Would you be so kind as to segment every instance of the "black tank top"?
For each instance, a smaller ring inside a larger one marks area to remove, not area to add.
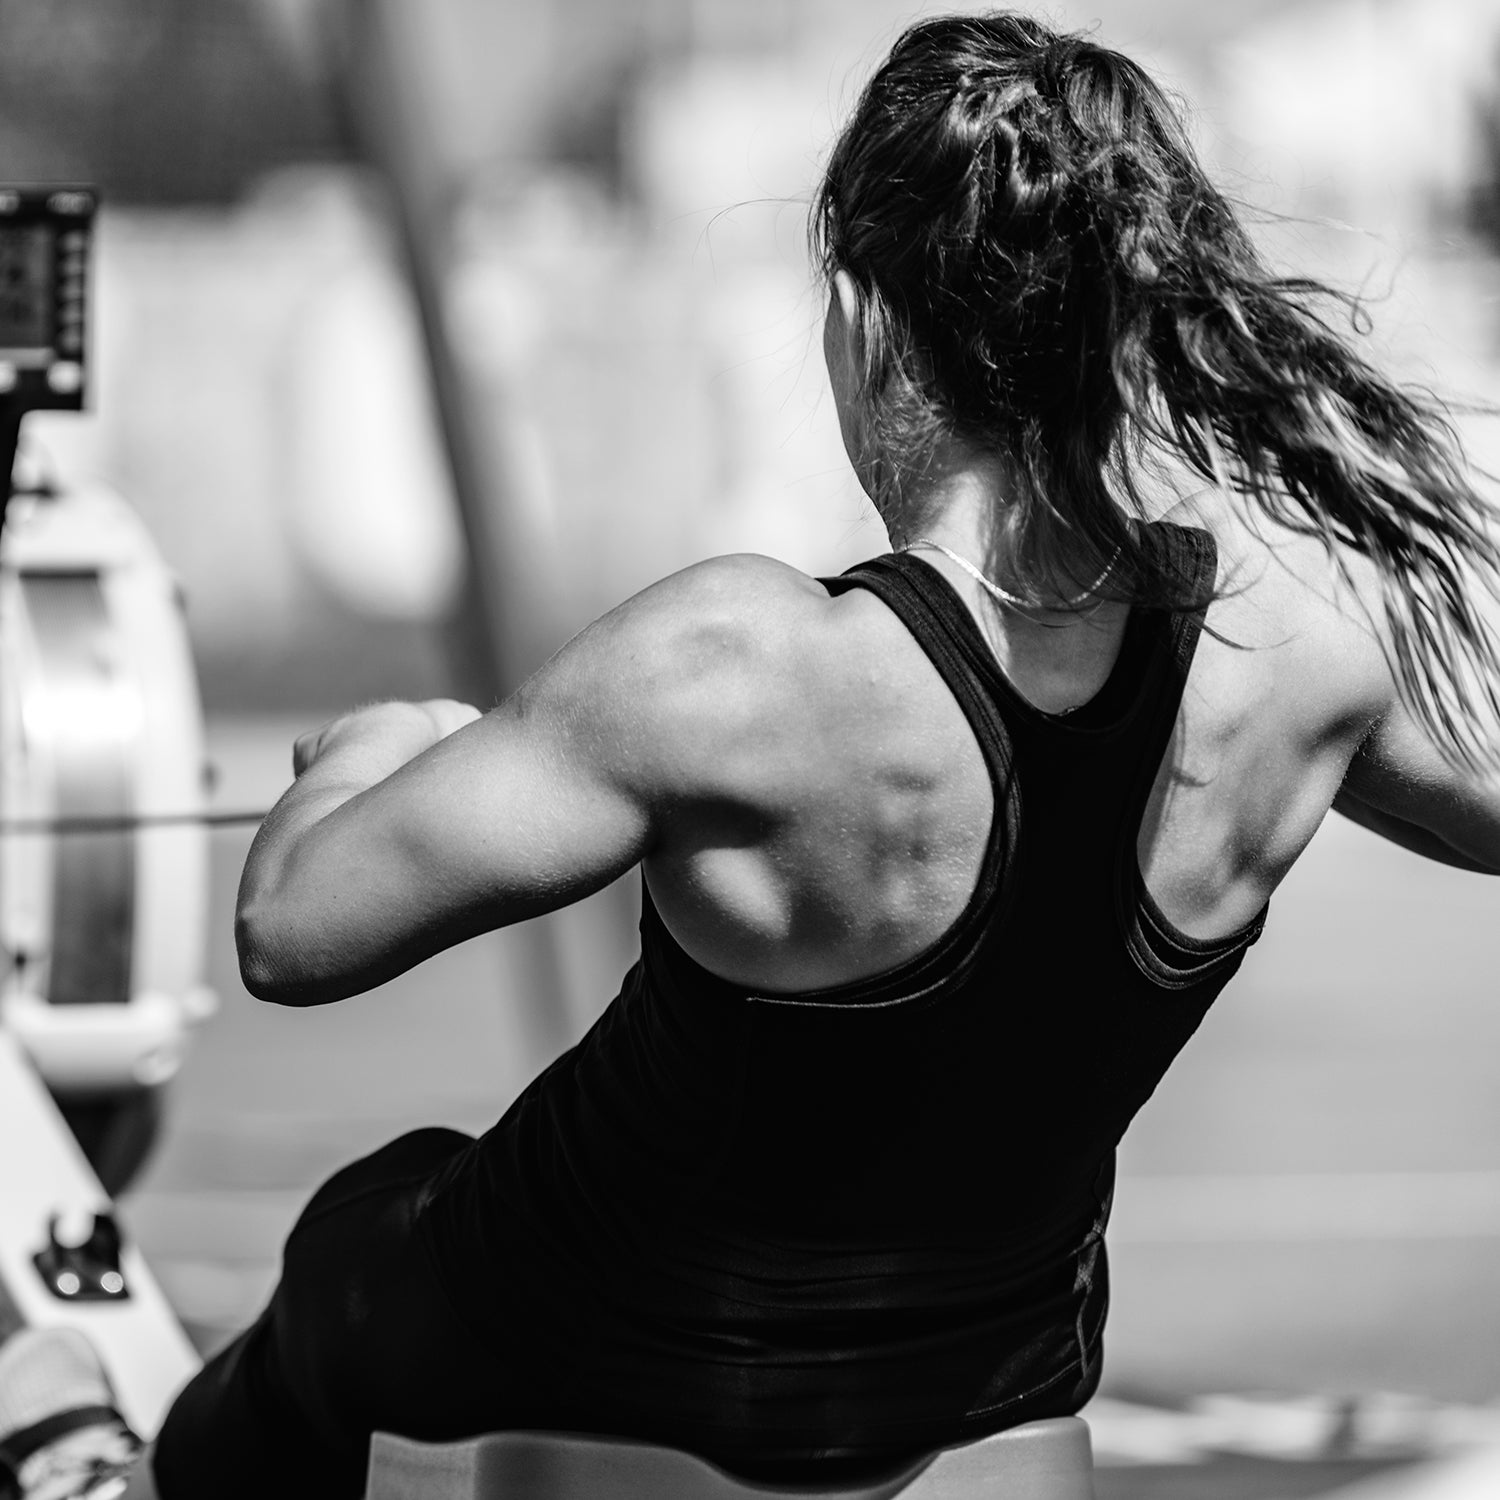
[[[1012,688],[957,593],[921,558],[901,553],[860,565],[827,587],[870,589],[897,614],[943,676],[972,727],[994,783],[994,818],[977,885],[963,914],[930,949],[878,978],[798,995],[760,995],[709,973],[677,945],[644,894],[641,957],[603,1017],[441,1179],[421,1223],[448,1293],[501,1357],[523,1361],[547,1395],[547,1425],[629,1434],[694,1449],[742,1471],[785,1475],[876,1462],[1080,1407],[1097,1385],[1107,1286],[1103,1244],[1117,1140],[1259,934],[1264,915],[1223,941],[1200,942],[1176,931],[1144,891],[1135,854],[1140,819],[1170,736],[1203,616],[1133,609],[1112,674],[1090,703],[1061,717],[1036,710]],[[1212,585],[1216,554],[1209,534],[1160,523],[1151,532],[1191,584]]]

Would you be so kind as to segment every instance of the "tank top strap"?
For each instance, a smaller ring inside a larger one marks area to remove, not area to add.
[[[1143,741],[1137,748],[1153,775],[1170,737],[1204,620],[1205,609],[1172,611],[1132,608],[1116,661],[1104,685],[1088,702],[1063,714],[1047,713],[1031,703],[1011,683],[963,600],[939,571],[916,554],[905,552],[883,555],[851,568],[839,578],[820,580],[836,594],[856,585],[875,593],[896,614],[948,684],[972,725],[987,759],[997,753],[1007,760],[1016,741],[1056,740],[1075,745],[1088,738],[1117,739],[1127,732]],[[1211,593],[1217,569],[1217,548],[1210,532],[1159,521],[1148,526],[1147,533],[1189,595],[1204,597]]]
[[[896,615],[948,686],[975,735],[997,789],[1011,781],[1011,742],[983,662],[989,651],[960,598],[947,585],[940,575],[907,553],[884,555],[854,566],[839,577],[819,579],[834,596],[858,587],[875,595]],[[973,650],[976,639],[981,651]]]
[[[1207,608],[1206,602],[1191,610],[1150,612],[1156,620],[1152,670],[1155,690],[1146,703],[1134,783],[1128,806],[1132,849],[1134,836],[1174,730],[1187,680],[1204,626]],[[1208,600],[1217,580],[1218,556],[1216,540],[1209,531],[1158,521],[1150,529],[1155,542],[1163,549],[1167,565],[1180,581],[1186,595]]]

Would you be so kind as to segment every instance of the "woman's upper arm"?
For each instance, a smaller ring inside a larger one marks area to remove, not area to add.
[[[369,989],[456,941],[575,902],[629,870],[655,846],[676,810],[715,795],[716,779],[733,756],[735,726],[767,679],[763,647],[764,581],[722,561],[658,585],[583,631],[511,698],[339,805],[290,843],[252,899],[242,900],[241,925],[257,931],[257,994],[295,1004],[321,1003]]]
[[[253,901],[241,894],[241,955],[255,954],[245,979],[263,997],[303,1005],[337,999],[374,986],[454,943],[580,898],[626,870],[640,858],[649,836],[651,813],[642,791],[618,776],[591,738],[570,733],[565,700],[543,684],[456,732],[322,817],[287,847],[271,881],[260,881]]]
[[[1500,874],[1500,776],[1463,771],[1447,762],[1401,704],[1394,701],[1366,736],[1351,761],[1334,808],[1377,833],[1429,857],[1471,869]]]

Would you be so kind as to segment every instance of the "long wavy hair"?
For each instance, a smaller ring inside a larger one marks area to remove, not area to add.
[[[1204,605],[1131,517],[1149,517],[1155,456],[1174,455],[1211,485],[1248,497],[1265,517],[1323,542],[1348,580],[1343,547],[1371,559],[1382,581],[1383,644],[1402,698],[1444,754],[1467,768],[1495,767],[1500,652],[1474,594],[1500,596],[1494,506],[1480,492],[1442,403],[1396,386],[1356,353],[1339,323],[1360,326],[1358,302],[1311,279],[1281,277],[1268,269],[1229,202],[1208,180],[1166,95],[1138,64],[1080,34],[1061,34],[1017,13],[928,19],[907,29],[864,90],[832,153],[811,210],[814,249],[825,279],[842,269],[857,287],[864,362],[861,395],[877,503],[896,516],[943,444],[955,437],[1002,460],[1012,489],[1000,518],[1005,551],[1039,605],[1116,561],[1099,594],[1172,610]]]

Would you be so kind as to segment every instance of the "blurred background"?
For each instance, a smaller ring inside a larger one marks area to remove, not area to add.
[[[657,576],[711,553],[752,549],[825,574],[882,549],[884,536],[847,470],[821,374],[820,305],[805,256],[805,207],[831,134],[904,21],[942,7],[835,0],[0,0],[0,178],[96,182],[102,188],[91,412],[28,419],[29,456],[71,483],[106,480],[138,508],[186,590],[221,809],[265,807],[288,780],[291,737],[356,699],[454,694],[492,702],[591,617]],[[1342,824],[1328,827],[1280,894],[1267,936],[1138,1123],[1125,1155],[1112,1243],[1116,1286],[1104,1392],[1093,1413],[1103,1495],[1321,1495],[1381,1467],[1500,1433],[1499,897],[1493,883],[1429,867]],[[1460,399],[1500,402],[1500,0],[1099,0],[1046,6],[1045,17],[1133,53],[1190,103],[1195,138],[1225,185],[1252,206],[1272,258],[1330,277],[1371,299],[1377,355],[1401,375]],[[340,1162],[417,1123],[480,1129],[603,1008],[632,956],[633,883],[538,925],[473,942],[360,1001],[308,1014],[256,1007],[235,977],[229,917],[248,830],[215,833],[210,974],[224,1001],[173,1089],[161,1146],[124,1211],[199,1345],[207,1350],[254,1313],[272,1280],[280,1238],[310,1187]],[[1463,419],[1475,456],[1500,468],[1496,423]]]

